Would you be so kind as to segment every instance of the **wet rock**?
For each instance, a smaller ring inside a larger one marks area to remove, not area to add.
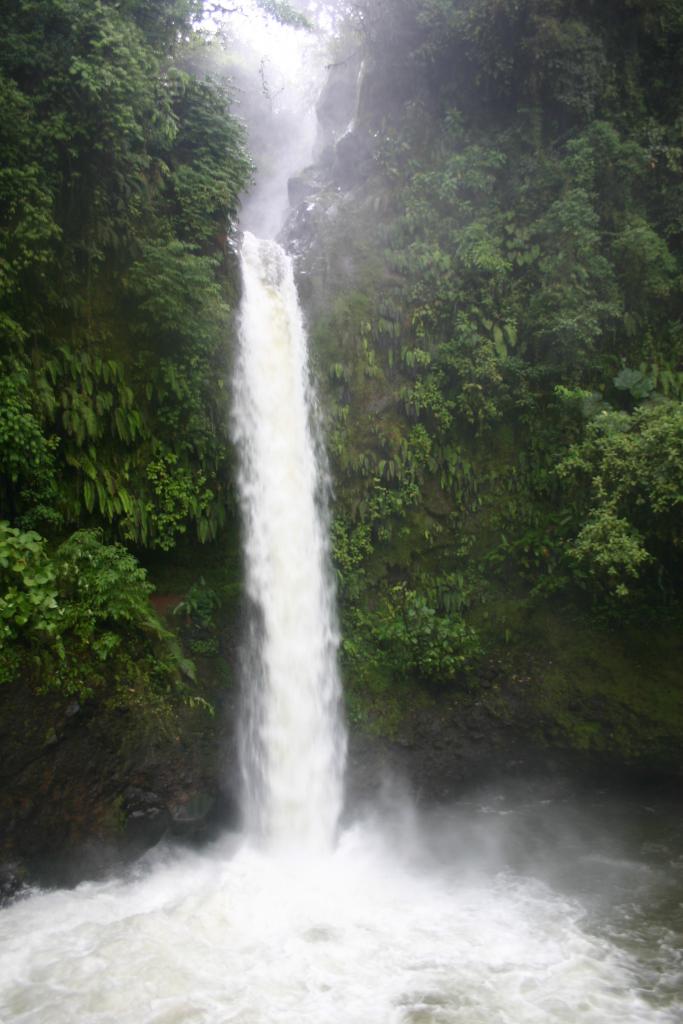
[[[148,813],[152,811],[157,811],[163,806],[163,802],[157,794],[151,791],[147,791],[137,787],[131,786],[124,791],[123,797],[125,808],[129,814]]]
[[[365,179],[371,167],[373,147],[371,139],[364,132],[350,131],[336,143],[334,154],[333,176],[336,183],[344,190],[353,188]]]
[[[56,731],[54,727],[50,727],[46,732],[43,745],[46,747],[50,747],[55,745],[59,742],[59,738]]]
[[[345,60],[330,66],[326,82],[316,105],[316,114],[321,131],[328,136],[342,133],[352,121],[357,112],[359,93],[361,65],[361,55],[359,50]]]
[[[0,907],[5,906],[17,896],[25,886],[24,878],[24,874],[20,865],[13,863],[0,864]]]
[[[124,836],[126,845],[140,851],[156,845],[163,837],[168,830],[171,820],[171,815],[162,798],[153,792],[132,786],[123,791],[122,808],[124,815]]]
[[[290,207],[294,210],[303,203],[314,201],[316,196],[324,187],[325,183],[323,173],[316,165],[306,169],[298,175],[289,179],[287,184]]]
[[[185,802],[176,804],[170,808],[171,820],[171,830],[173,834],[186,837],[198,837],[207,831],[211,824],[217,804],[216,797],[204,792],[192,794]]]

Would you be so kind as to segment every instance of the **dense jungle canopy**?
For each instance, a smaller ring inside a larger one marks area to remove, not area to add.
[[[680,623],[683,468],[683,326],[681,321],[683,5],[676,2],[529,0],[389,0],[356,7],[367,57],[351,161],[336,158],[337,178],[351,174],[351,197],[330,230],[327,216],[314,226],[334,307],[318,314],[315,336],[329,374],[333,424],[330,441],[341,514],[334,524],[346,623],[345,657],[370,688],[410,676],[440,685],[496,645],[514,646],[522,617],[551,607],[559,622],[574,622],[571,644],[589,647],[584,628],[600,623],[607,641],[668,621],[675,632]],[[542,647],[547,637],[531,628],[522,644]]]
[[[19,673],[39,686],[85,697],[97,690],[124,701],[160,702],[191,667],[149,606],[150,585],[135,558],[145,548],[169,552],[189,528],[200,544],[215,538],[224,525],[229,504],[231,458],[226,435],[226,349],[235,274],[227,269],[227,241],[250,170],[241,127],[228,111],[228,96],[219,86],[189,73],[183,63],[194,46],[192,21],[201,6],[190,0],[112,3],[74,0],[2,3],[2,239],[2,358],[0,424],[1,573],[5,590],[0,614],[3,644],[0,676],[5,680]]]
[[[572,743],[634,749],[638,720],[651,747],[682,721],[680,681],[659,670],[679,644],[683,526],[683,4],[678,0],[361,0],[339,7],[334,67],[363,62],[353,130],[324,157],[304,254],[314,360],[320,380],[334,488],[333,542],[343,619],[342,655],[352,719],[390,733],[418,693],[427,700],[478,699],[482,668],[493,660],[508,675],[532,662],[551,634],[566,646],[614,651],[625,688],[608,694],[630,723],[579,704],[592,699],[589,665],[568,662],[560,681],[537,691]],[[178,700],[198,700],[192,657],[215,655],[240,582],[237,562],[215,575],[221,553],[235,548],[233,461],[227,430],[230,353],[239,282],[230,244],[252,167],[227,86],[202,74],[201,4],[190,0],[1,0],[0,148],[0,681],[167,719]],[[185,606],[206,629],[190,649],[151,608],[153,585],[185,596]],[[289,20],[299,15],[286,4],[263,4]]]

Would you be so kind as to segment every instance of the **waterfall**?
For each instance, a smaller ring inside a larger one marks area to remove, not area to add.
[[[329,564],[325,498],[326,482],[312,424],[313,396],[309,378],[306,335],[289,257],[277,243],[245,234],[241,254],[243,291],[239,322],[239,346],[234,373],[233,434],[239,453],[238,486],[243,520],[247,594],[250,609],[248,637],[242,663],[243,709],[240,736],[246,829],[273,847],[331,848],[341,807],[345,736],[339,711],[340,689],[336,659],[338,641],[333,584]]]

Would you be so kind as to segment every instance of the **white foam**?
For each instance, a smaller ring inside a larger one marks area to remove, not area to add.
[[[273,856],[244,841],[235,850],[222,843],[203,856],[177,855],[134,881],[83,885],[74,891],[35,895],[0,914],[0,1019],[35,1024],[307,1024],[603,1024],[661,1024],[677,1020],[681,1004],[666,1010],[649,1004],[640,989],[648,983],[625,952],[586,929],[582,905],[540,883],[503,872],[479,876],[454,863],[427,871],[404,864],[380,833],[359,825],[345,833],[333,854]]]

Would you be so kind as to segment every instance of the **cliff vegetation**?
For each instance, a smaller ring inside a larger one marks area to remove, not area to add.
[[[325,379],[336,496],[334,540],[344,619],[343,650],[353,715],[381,731],[394,731],[415,701],[487,703],[494,717],[521,710],[512,676],[528,680],[521,705],[549,739],[630,758],[649,750],[673,765],[681,726],[681,679],[671,652],[680,653],[683,481],[682,165],[683,7],[675,2],[544,0],[383,0],[356,4],[333,70],[338,94],[355,83],[357,110],[348,128],[334,114],[332,90],[322,101],[333,134],[294,227],[308,237],[303,262],[321,374]]]

